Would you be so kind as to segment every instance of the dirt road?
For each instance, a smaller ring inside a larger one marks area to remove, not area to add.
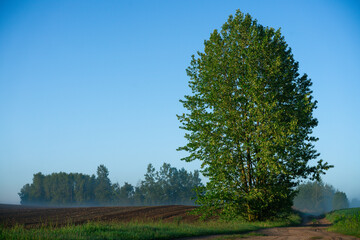
[[[259,236],[248,238],[244,238],[247,239],[268,240],[272,239],[283,240],[297,240],[320,239],[324,239],[343,240],[358,239],[358,238],[327,231],[327,229],[330,225],[330,222],[323,218],[314,222],[311,221],[301,226],[297,227],[274,228],[268,229],[259,230],[258,233],[266,236]]]
[[[342,239],[346,240],[351,239],[357,239],[359,238],[343,235],[338,233],[330,232],[326,230],[331,224],[324,218],[319,220],[315,223],[311,222],[302,226],[296,227],[274,228],[268,229],[264,229],[257,231],[257,233],[266,235],[264,236],[258,236],[244,239],[256,239],[260,240],[275,239],[280,240],[285,239],[289,240],[316,239],[334,239],[338,240]]]
[[[262,235],[263,236],[236,237],[236,235],[224,235],[222,236],[218,235],[203,237],[191,238],[187,238],[183,240],[219,240],[223,239],[238,240],[248,239],[257,240],[309,240],[317,239],[332,240],[355,240],[360,238],[344,235],[332,232],[328,232],[327,229],[331,224],[325,218],[314,221],[310,221],[300,226],[294,227],[271,228],[255,231],[256,234]]]

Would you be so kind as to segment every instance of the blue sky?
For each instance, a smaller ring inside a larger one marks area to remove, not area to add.
[[[0,203],[19,203],[18,193],[23,185],[31,182],[34,173],[71,172],[94,174],[98,165],[103,164],[109,168],[111,182],[136,184],[144,175],[148,162],[158,168],[164,162],[190,170],[199,169],[200,162],[187,163],[179,160],[187,153],[177,152],[176,148],[185,144],[184,134],[175,115],[185,111],[178,100],[190,92],[185,71],[190,62],[191,55],[203,50],[203,43],[214,29],[218,29],[236,9],[249,13],[263,25],[280,29],[300,66],[300,73],[307,73],[313,82],[314,97],[319,103],[315,115],[320,123],[313,133],[321,139],[315,144],[323,159],[336,166],[323,177],[324,181],[347,193],[349,198],[360,197],[360,11],[360,1],[284,1],[76,1],[9,1],[0,2]]]

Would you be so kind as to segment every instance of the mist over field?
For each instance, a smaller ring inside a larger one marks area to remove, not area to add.
[[[298,187],[298,191],[297,195],[294,200],[294,208],[302,212],[311,214],[316,215],[321,215],[335,210],[344,209],[351,207],[360,207],[360,205],[357,199],[353,199],[350,201],[345,193],[340,190],[336,189],[331,185],[321,182],[309,182],[302,184]]]
[[[109,170],[103,165],[98,166],[96,174],[90,175],[79,173],[53,173],[49,175],[44,175],[41,173],[35,173],[31,183],[25,184],[19,193],[23,207],[60,208],[94,207],[105,206],[150,206],[173,205],[194,205],[196,198],[195,189],[199,187],[203,186],[198,171],[193,172],[189,172],[184,169],[178,169],[165,162],[158,171],[150,163],[143,178],[136,187],[126,182],[122,185],[115,183],[111,183],[109,177]],[[307,182],[302,184],[297,188],[298,192],[294,200],[293,208],[302,212],[314,215],[321,215],[336,210],[340,209],[360,207],[360,201],[357,199],[348,199],[347,195],[339,189],[335,189],[332,185],[321,182]],[[16,205],[11,206],[6,205],[7,208],[14,208],[19,207]]]

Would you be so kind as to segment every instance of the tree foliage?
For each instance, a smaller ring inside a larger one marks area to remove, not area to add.
[[[107,168],[103,165],[100,165],[97,169],[97,175],[95,193],[95,198],[98,202],[105,203],[110,203],[113,199],[113,191],[110,179],[108,178],[109,172]]]
[[[141,182],[139,189],[141,193],[141,198],[145,200],[143,200],[143,204],[147,205],[170,204],[175,204],[179,203],[186,204],[193,204],[193,200],[196,196],[194,189],[202,186],[198,171],[194,171],[194,173],[189,173],[183,168],[179,170],[173,167],[169,164],[164,163],[159,171],[155,171],[155,170],[151,164],[148,165],[147,172],[145,175],[145,180]]]
[[[230,217],[241,215],[251,221],[262,220],[277,216],[290,210],[295,193],[294,188],[298,183],[298,178],[307,178],[318,179],[330,166],[321,160],[311,166],[307,163],[319,156],[313,144],[318,138],[311,136],[312,130],[318,123],[312,114],[317,105],[311,94],[311,81],[306,74],[299,76],[298,65],[279,30],[264,27],[250,16],[237,11],[222,27],[221,31],[214,30],[209,39],[204,42],[205,49],[196,56],[192,56],[192,60],[186,74],[190,77],[189,85],[193,95],[186,95],[185,100],[181,100],[187,112],[177,117],[181,123],[181,128],[187,131],[185,137],[189,142],[179,149],[191,153],[182,160],[188,161],[201,160],[203,174],[210,178],[205,188],[199,189],[199,198],[198,203],[202,205],[201,212],[218,213]]]
[[[91,176],[77,173],[70,173],[70,174],[62,172],[58,173],[53,173],[49,175],[44,175],[40,172],[34,175],[32,183],[24,185],[19,194],[21,200],[21,204],[30,204],[61,205],[71,205],[96,204],[101,202],[95,198],[96,179],[94,175]]]
[[[66,205],[155,205],[168,204],[194,204],[195,193],[192,189],[202,186],[198,171],[188,172],[183,168],[178,170],[165,162],[158,172],[150,163],[145,174],[145,180],[141,181],[139,185],[135,187],[126,182],[121,187],[118,183],[112,184],[109,178],[109,171],[104,165],[100,165],[97,169],[97,176],[74,173],[53,173],[49,175],[44,175],[40,172],[34,175],[32,183],[24,185],[19,194],[22,204],[67,206]]]
[[[332,210],[332,204],[334,193],[335,195],[335,190],[333,186],[325,184],[321,181],[316,181],[312,182],[309,182],[299,185],[297,189],[298,193],[294,199],[294,207],[299,210],[303,212],[314,214],[322,214],[328,212]]]
[[[349,201],[345,193],[339,191],[334,194],[332,204],[333,208],[332,210],[344,209],[349,207]]]
[[[349,202],[345,193],[335,189],[332,185],[326,184],[321,181],[314,181],[301,184],[297,188],[297,194],[294,200],[294,207],[299,210],[303,212],[314,214],[321,214],[329,212],[333,210],[341,209],[349,207]]]

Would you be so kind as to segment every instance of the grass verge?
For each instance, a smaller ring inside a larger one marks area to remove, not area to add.
[[[329,221],[333,223],[333,225],[327,230],[353,236],[360,237],[360,208],[352,208],[350,209],[338,210],[330,213],[326,215],[326,217]]]
[[[127,223],[115,222],[111,223],[101,222],[91,222],[81,225],[70,225],[58,228],[46,226],[39,228],[26,229],[22,226],[17,226],[10,228],[0,228],[0,239],[132,239],[136,240],[149,239],[170,239],[186,237],[219,234],[239,234],[246,233],[263,228],[293,225],[300,223],[300,217],[294,214],[287,219],[278,221],[256,222],[252,223],[237,221],[230,222],[218,221],[188,223],[176,222],[169,223],[161,222],[135,222]]]

